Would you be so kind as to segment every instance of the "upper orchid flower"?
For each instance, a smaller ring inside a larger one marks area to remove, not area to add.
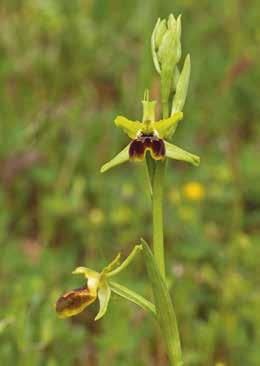
[[[192,154],[166,141],[174,132],[177,124],[183,117],[183,112],[175,112],[171,117],[157,121],[155,121],[155,101],[143,100],[143,121],[132,121],[122,116],[116,117],[115,122],[116,126],[121,127],[130,138],[132,141],[118,154],[110,161],[102,166],[101,172],[105,172],[111,168],[130,160],[131,161],[143,161],[148,150],[154,160],[162,160],[167,157],[173,159],[189,162],[195,165],[198,165],[200,160],[198,156]]]

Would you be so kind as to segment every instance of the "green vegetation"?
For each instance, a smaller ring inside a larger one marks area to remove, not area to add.
[[[171,1],[37,0],[2,0],[0,7],[0,202],[1,206],[0,225],[1,256],[0,261],[0,364],[26,366],[125,366],[167,365],[163,341],[155,333],[156,324],[146,312],[114,295],[106,315],[101,321],[93,322],[98,309],[95,303],[78,316],[65,321],[57,318],[53,306],[58,296],[69,288],[79,287],[81,280],[69,274],[76,266],[83,265],[100,270],[121,250],[125,258],[142,234],[150,244],[152,232],[148,190],[143,185],[145,171],[141,165],[129,168],[129,163],[104,176],[98,172],[101,165],[124,147],[129,139],[111,124],[119,111],[136,119],[141,115],[143,90],[150,87],[152,98],[159,99],[159,79],[153,68],[149,39],[157,17],[182,13],[185,31],[182,37],[182,47],[190,52],[192,59],[191,82],[182,120],[172,141],[202,156],[199,170],[177,161],[169,163],[165,192],[165,233],[167,274],[174,300],[182,342],[185,366],[258,366],[260,357],[260,303],[259,280],[260,254],[260,173],[258,160],[260,133],[259,123],[260,105],[258,101],[260,73],[258,65],[260,7],[257,0],[251,0],[243,4],[237,0],[203,1],[182,0]],[[118,281],[141,293],[146,299],[152,298],[143,263],[139,258],[134,265],[135,271],[121,273]]]

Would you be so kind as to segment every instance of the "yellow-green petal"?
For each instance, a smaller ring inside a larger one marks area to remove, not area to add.
[[[101,167],[100,172],[103,173],[114,167],[119,165],[129,160],[129,150],[130,144],[128,144],[125,148],[112,159]]]
[[[156,122],[153,123],[154,130],[155,129],[158,133],[160,138],[166,138],[171,135],[171,132],[175,126],[183,117],[183,113],[182,112],[179,112],[175,113],[170,117],[166,119],[160,120]]]
[[[120,262],[121,255],[119,252],[116,257],[103,269],[102,274],[105,273],[111,272],[113,270],[119,266]]]
[[[165,141],[166,155],[166,157],[177,160],[188,162],[196,166],[198,166],[200,162],[200,158],[199,157],[184,150],[176,146]]]
[[[107,310],[108,305],[111,295],[111,290],[107,282],[105,281],[100,288],[98,292],[99,305],[100,305],[99,311],[95,318],[95,320],[98,320],[104,316]]]
[[[117,116],[115,120],[115,122],[116,126],[121,127],[124,131],[131,139],[135,139],[138,133],[142,128],[142,123],[138,121],[132,121],[122,116]]]
[[[99,273],[95,271],[85,267],[78,267],[71,273],[74,274],[81,274],[85,276],[85,278],[90,279],[88,278],[93,278],[98,279],[100,275]]]

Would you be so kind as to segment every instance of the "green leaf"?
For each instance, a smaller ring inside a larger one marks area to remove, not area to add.
[[[156,312],[154,304],[153,304],[140,295],[126,287],[113,281],[109,281],[109,285],[110,285],[112,291],[118,295],[134,303],[139,306],[143,309],[150,311],[155,317]]]
[[[159,322],[163,336],[164,336],[167,347],[170,364],[172,366],[181,366],[183,365],[180,342],[176,318],[171,298],[166,283],[162,277],[156,263],[153,255],[147,243],[143,240],[141,240],[143,247],[143,252],[146,266],[149,278],[152,286],[158,322]]]
[[[168,158],[178,160],[185,161],[197,166],[200,164],[200,158],[196,155],[194,155],[176,146],[165,141],[166,155]]]
[[[129,144],[119,153],[111,160],[105,164],[101,167],[100,172],[103,173],[114,167],[123,163],[129,160],[129,148],[130,144]]]

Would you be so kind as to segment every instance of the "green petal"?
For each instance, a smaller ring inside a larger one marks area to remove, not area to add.
[[[178,112],[176,113],[175,113],[169,118],[158,121],[153,124],[153,126],[159,134],[159,137],[162,138],[166,138],[170,135],[173,128],[177,123],[179,121],[183,118],[183,114],[182,112]]]
[[[121,254],[119,253],[113,260],[113,261],[108,264],[103,270],[102,273],[107,273],[113,270],[119,266],[120,262]]]
[[[95,320],[98,320],[106,314],[107,309],[111,294],[111,290],[107,282],[104,282],[100,288],[98,292],[98,296],[100,307],[99,311],[95,318]]]
[[[100,172],[103,173],[114,167],[123,163],[129,160],[129,148],[130,144],[128,144],[125,148],[112,159],[101,167]]]
[[[135,139],[137,135],[137,134],[142,128],[142,123],[138,121],[132,121],[122,116],[117,116],[115,120],[115,122],[116,126],[121,127],[124,131],[131,139]]]
[[[198,166],[200,162],[200,158],[199,157],[188,152],[176,146],[165,141],[166,155],[169,158],[177,160],[185,161],[190,163],[196,166]]]
[[[123,270],[132,262],[136,255],[138,253],[142,250],[142,246],[140,245],[135,245],[135,246],[131,252],[125,260],[119,265],[120,253],[111,264],[102,271],[105,272],[108,278],[109,277],[114,276],[121,272]]]

